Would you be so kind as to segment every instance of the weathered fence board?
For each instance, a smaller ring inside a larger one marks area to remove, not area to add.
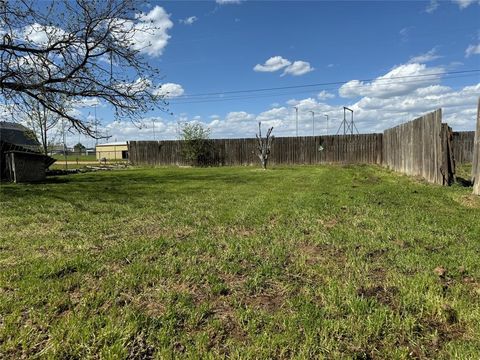
[[[365,163],[382,164],[382,134],[362,134],[358,135],[341,135],[306,137],[279,137],[274,139],[268,164],[276,165],[285,164],[289,165],[298,164],[343,163]],[[177,140],[173,141],[132,141],[128,142],[129,150],[129,158],[132,164],[137,165],[188,165],[182,157],[182,141]],[[258,163],[258,158],[254,153],[256,140],[251,138],[241,139],[212,139],[214,149],[212,163],[219,165],[250,165]]]
[[[475,136],[474,145],[473,155],[472,168],[472,180],[474,183],[473,189],[473,193],[480,196],[480,97],[478,101],[477,116],[477,120]]]
[[[474,143],[475,131],[465,131],[463,132],[453,132],[452,146],[453,150],[453,154],[456,164],[472,163],[473,157],[473,151]]]
[[[448,126],[442,130],[442,114],[440,109],[414,120],[384,131],[383,138],[383,164],[395,171],[414,176],[420,176],[432,183],[444,185],[450,183],[453,176],[451,172],[450,165],[451,154],[446,153],[452,148],[447,146]]]

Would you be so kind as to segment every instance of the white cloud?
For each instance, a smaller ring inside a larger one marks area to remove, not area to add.
[[[325,100],[335,98],[335,95],[324,90],[322,90],[317,96],[318,99],[321,100]]]
[[[427,6],[425,10],[428,13],[433,13],[439,6],[439,4],[437,0],[430,0],[430,2]]]
[[[290,65],[292,63],[280,56],[274,56],[270,58],[263,64],[257,64],[253,69],[258,72],[274,72],[286,67]]]
[[[184,24],[187,25],[191,25],[199,19],[195,16],[191,16],[189,17],[184,19],[180,19],[179,22]]]
[[[468,86],[456,91],[451,88],[437,85],[416,90],[411,94],[381,99],[382,98],[365,97],[350,106],[354,111],[355,119],[359,121],[359,128],[362,132],[375,131],[381,131],[397,124],[411,120],[422,114],[438,108],[443,108],[443,121],[448,123],[453,127],[454,131],[463,130],[473,130],[475,122],[475,111],[476,103],[480,89],[480,83],[475,85]]]
[[[156,95],[163,96],[167,99],[169,99],[180,96],[184,94],[184,90],[182,86],[178,84],[172,83],[165,83],[161,85],[161,87],[154,91],[155,96]]]
[[[403,27],[399,32],[401,42],[407,42],[411,39],[410,38],[412,31],[416,28],[413,26]]]
[[[289,111],[287,107],[280,106],[273,108],[263,112],[259,114],[256,118],[257,122],[260,121],[265,124],[272,126],[273,126],[273,122],[277,122],[277,124],[279,119],[284,119],[289,116]]]
[[[314,68],[307,62],[299,60],[292,62],[280,56],[274,56],[266,60],[264,64],[258,64],[254,66],[253,70],[259,72],[274,72],[279,70],[284,69],[284,71],[281,76],[288,75],[298,76],[303,75],[314,70]]]
[[[357,80],[352,80],[340,87],[339,92],[340,96],[348,98],[362,96],[366,96],[382,98],[407,94],[419,88],[439,83],[444,69],[440,67],[434,67],[428,68],[425,64],[413,63],[399,65],[386,74],[377,78],[371,82],[365,82]]]
[[[470,45],[465,51],[465,57],[469,57],[472,55],[476,55],[480,54],[480,43],[476,45]]]
[[[303,75],[310,72],[314,70],[313,66],[312,68],[310,64],[310,63],[303,61],[294,61],[292,64],[286,67],[282,75],[282,76],[288,74],[292,75],[297,76]]]
[[[226,121],[230,123],[237,123],[245,121],[250,121],[255,119],[255,116],[244,111],[239,111],[235,112],[229,112],[225,118],[225,122]]]
[[[73,101],[69,103],[73,108],[77,109],[86,108],[90,108],[96,106],[105,106],[101,102],[99,98],[82,98]]]
[[[132,21],[118,18],[113,24],[112,36],[117,35],[117,40],[125,46],[132,46],[133,48],[151,56],[160,56],[167,45],[171,36],[167,33],[169,29],[173,27],[173,23],[170,19],[170,15],[160,6],[155,6],[149,13],[139,13],[135,15],[136,21]],[[26,26],[14,35],[19,38],[35,44],[44,46],[51,42],[56,41],[67,35],[64,30],[56,27],[35,23],[30,25]],[[75,45],[79,52],[84,51],[84,44],[79,43]],[[135,35],[127,39],[123,36],[124,32],[130,32]]]
[[[142,119],[139,123],[134,123],[128,120],[116,121],[109,123],[101,129],[111,137],[109,141],[147,140],[160,139],[174,139],[178,137],[178,128],[176,123],[162,118],[163,117],[150,117]]]
[[[474,0],[453,0],[453,2],[457,4],[461,10],[462,9],[467,8],[469,6],[476,1]]]
[[[43,25],[36,23],[23,27],[23,31],[19,34],[21,38],[32,43],[39,45],[46,45],[52,42],[60,39],[67,34],[65,31],[59,28],[52,26]]]
[[[243,1],[241,0],[216,0],[216,3],[220,5],[237,4],[239,4]]]
[[[433,48],[426,53],[422,54],[412,57],[409,61],[409,63],[424,63],[429,62],[442,57],[435,52],[437,52],[436,48]]]
[[[160,6],[156,6],[148,13],[141,13],[136,15],[138,22],[134,24],[125,24],[125,26],[130,26],[137,31],[133,40],[134,44],[134,48],[151,56],[161,56],[165,47],[166,47],[171,36],[167,34],[168,30],[173,27],[173,23],[170,19],[170,15],[166,13],[164,9]]]

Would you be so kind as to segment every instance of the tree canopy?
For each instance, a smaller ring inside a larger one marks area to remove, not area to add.
[[[160,71],[150,66],[145,55],[150,53],[151,40],[164,24],[155,22],[150,16],[135,8],[132,0],[71,0],[40,2],[33,0],[12,1],[0,0],[0,96],[9,110],[15,113],[29,111],[32,99],[51,112],[68,120],[75,129],[87,135],[95,136],[93,129],[78,111],[72,111],[71,105],[92,101],[99,101],[111,106],[116,115],[135,121],[144,113],[155,108],[165,109],[167,105],[158,85]]]

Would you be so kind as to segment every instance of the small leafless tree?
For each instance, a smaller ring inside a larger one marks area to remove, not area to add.
[[[165,109],[167,105],[158,85],[158,70],[149,65],[144,55],[150,51],[149,39],[154,38],[164,25],[155,23],[150,17],[134,7],[138,2],[134,0],[60,0],[56,1],[16,0],[0,0],[0,99],[10,108],[15,108],[14,113],[29,113],[32,99],[39,103],[43,109],[68,120],[76,131],[95,137],[94,129],[77,112],[63,108],[64,101],[80,104],[88,100],[97,100],[111,106],[117,115],[136,121],[144,113],[155,108]]]
[[[256,135],[257,143],[256,150],[256,154],[259,158],[263,169],[266,170],[269,156],[271,149],[271,145],[274,138],[271,134],[273,130],[273,127],[269,128],[267,131],[266,137],[262,137],[261,128],[261,122],[259,122],[259,131]]]
[[[59,122],[60,116],[47,109],[34,99],[28,100],[28,104],[30,111],[26,120],[27,125],[30,127],[37,136],[40,141],[44,155],[48,155],[48,145],[50,138],[49,134],[51,130],[53,130]]]

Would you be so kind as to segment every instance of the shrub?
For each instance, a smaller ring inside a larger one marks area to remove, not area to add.
[[[184,159],[194,166],[204,166],[211,165],[213,161],[213,143],[209,137],[210,135],[210,129],[198,123],[186,123],[181,126],[180,133],[180,138],[184,141],[182,145],[182,155]]]

